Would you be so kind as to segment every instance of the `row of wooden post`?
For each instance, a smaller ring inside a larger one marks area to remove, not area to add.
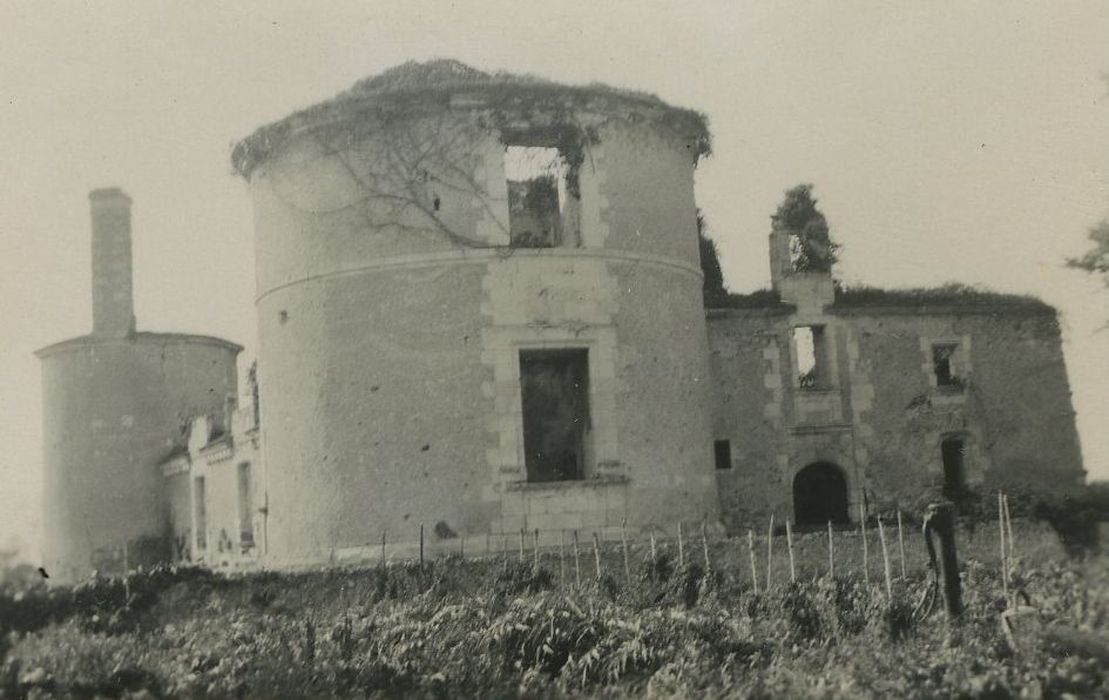
[[[1008,514],[1007,498],[999,492],[999,519],[1001,523],[1003,575],[1006,597],[1008,594],[1007,551],[1011,557],[1012,532]],[[892,597],[892,576],[890,559],[883,520],[879,516],[877,520],[882,552],[886,595]],[[772,513],[768,523],[765,588],[769,590],[773,584],[773,550],[775,517]],[[860,505],[860,532],[862,543],[864,585],[869,586],[869,549],[865,513]],[[749,530],[747,538],[753,591],[759,592],[759,581],[753,531]],[[632,582],[626,522],[621,525],[621,541],[625,584]],[[797,575],[791,523],[787,520],[785,528],[791,582],[796,581]],[[897,511],[897,531],[901,579],[907,577],[901,512]],[[833,526],[830,520],[827,525],[829,576],[834,578],[836,570]],[[573,550],[575,585],[581,586],[580,548],[577,530],[573,534]],[[705,571],[710,574],[712,567],[706,523],[702,522],[701,531]],[[559,584],[565,584],[565,532],[560,530],[559,547]],[[682,522],[677,525],[678,567],[685,565],[685,539]],[[592,536],[595,574],[599,579],[602,575],[599,537],[595,531]],[[533,566],[537,571],[540,566],[539,529],[534,529],[531,534],[532,543]],[[419,564],[422,571],[425,564],[425,530],[422,522],[419,527]],[[650,535],[651,577],[655,576],[657,557],[656,537],[653,531]],[[522,528],[519,533],[519,562],[525,562],[527,531]],[[382,532],[380,565],[385,566],[387,532]],[[459,552],[464,557],[465,539],[460,537]],[[1006,551],[1006,530],[1008,530],[1008,549]],[[505,567],[508,558],[504,556]]]

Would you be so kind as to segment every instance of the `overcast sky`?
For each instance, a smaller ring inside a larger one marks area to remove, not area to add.
[[[57,3],[1,1],[0,15],[0,440],[0,548],[12,531],[31,542],[38,519],[41,454],[40,379],[33,349],[91,330],[88,190],[119,185],[133,197],[136,312],[140,329],[218,334],[254,349],[252,211],[245,184],[230,173],[229,145],[264,123],[334,95],[361,78],[410,59],[456,58],[483,69],[529,72],[571,84],[596,81],[654,92],[670,102],[706,112],[715,138],[714,154],[699,169],[697,196],[721,249],[727,284],[737,292],[767,286],[766,238],[770,216],[787,187],[811,181],[843,251],[839,275],[848,282],[892,286],[933,285],[953,280],[1039,295],[1062,310],[1066,350],[1087,468],[1096,477],[1109,479],[1109,332],[1095,332],[1109,317],[1109,291],[1061,263],[1086,248],[1085,230],[1109,212],[1109,2],[874,3],[808,0],[764,2],[458,2]]]

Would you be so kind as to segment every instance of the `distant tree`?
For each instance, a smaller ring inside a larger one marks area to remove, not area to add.
[[[817,208],[817,201],[812,195],[813,186],[809,184],[801,184],[785,192],[785,198],[772,218],[776,226],[782,227],[790,232],[791,258],[794,270],[800,272],[829,272],[838,259],[837,252],[841,246],[832,241],[826,218]]]
[[[704,276],[703,285],[703,290],[706,300],[712,300],[721,299],[727,297],[727,291],[724,285],[722,272],[719,261],[718,251],[715,242],[706,235],[707,224],[702,212],[697,210],[696,221],[699,242],[700,264]]]
[[[1091,273],[1101,275],[1105,284],[1109,287],[1109,219],[1105,219],[1089,230],[1088,237],[1093,243],[1093,247],[1080,257],[1067,259],[1067,266]]]

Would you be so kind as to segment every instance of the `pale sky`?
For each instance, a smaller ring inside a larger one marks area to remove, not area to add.
[[[1087,469],[1095,478],[1109,478],[1109,331],[1096,332],[1109,318],[1109,289],[1061,264],[1086,249],[1085,230],[1109,212],[1109,2],[1012,2],[904,3],[795,0],[768,2],[520,2],[138,2],[56,3],[1,0],[0,15],[0,434],[0,549],[13,534],[31,544],[37,529],[41,475],[40,380],[34,349],[91,330],[88,190],[119,185],[133,197],[136,313],[140,329],[214,334],[246,345],[243,367],[254,352],[252,222],[247,186],[230,173],[229,145],[262,124],[334,95],[364,77],[410,59],[456,58],[482,69],[528,72],[568,83],[600,82],[643,90],[708,114],[715,152],[698,170],[697,197],[721,250],[727,285],[739,292],[767,286],[766,238],[770,216],[786,188],[811,181],[843,251],[840,277],[886,287],[932,285],[954,280],[1040,296],[1062,310],[1066,353]]]

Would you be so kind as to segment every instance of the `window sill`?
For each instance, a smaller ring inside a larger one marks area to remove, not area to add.
[[[584,479],[561,481],[535,482],[509,482],[505,484],[505,491],[521,491],[526,492],[552,490],[562,490],[580,488],[614,486],[628,483],[629,479],[624,476],[604,476]]]

